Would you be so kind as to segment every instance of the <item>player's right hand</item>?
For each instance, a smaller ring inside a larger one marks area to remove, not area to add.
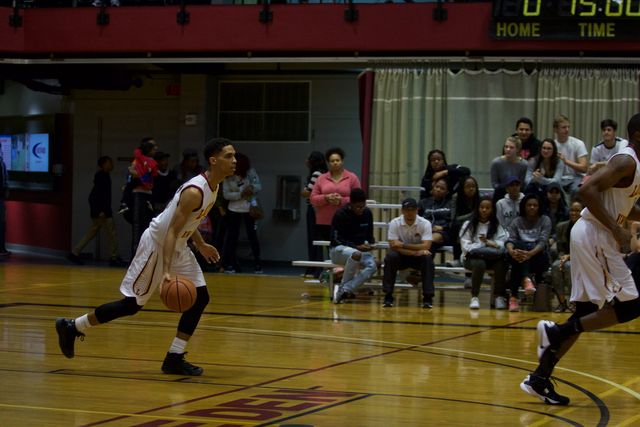
[[[163,274],[163,278],[161,283],[160,290],[166,284],[172,281],[173,277],[168,272]]]

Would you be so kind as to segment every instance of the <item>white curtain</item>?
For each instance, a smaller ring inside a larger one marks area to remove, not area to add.
[[[555,116],[562,113],[572,121],[570,134],[584,141],[589,151],[601,140],[600,123],[603,119],[612,119],[618,122],[618,136],[626,138],[626,125],[631,116],[638,112],[639,100],[638,69],[605,69],[561,68],[559,69],[544,69],[539,72],[536,115],[538,119],[538,129],[544,130],[540,135],[553,137],[552,123]]]
[[[441,134],[445,127],[446,120],[444,116],[445,105],[443,101],[447,70],[442,68],[430,69],[390,69],[375,73],[375,78],[372,117],[372,131],[370,183],[382,185],[418,185],[425,167],[424,160],[429,150],[435,147],[442,148],[444,143]],[[380,201],[385,201],[385,194],[372,191],[370,197]]]
[[[373,101],[370,184],[418,186],[427,164],[427,153],[434,148],[443,149],[449,164],[456,163],[469,167],[483,188],[490,185],[489,166],[492,159],[501,154],[501,148],[506,138],[514,132],[515,123],[519,117],[526,116],[534,120],[534,130],[539,139],[553,137],[552,120],[558,114],[565,114],[572,122],[572,134],[584,140],[588,149],[599,141],[599,124],[602,119],[611,118],[619,123],[619,135],[626,136],[626,121],[639,110],[638,87],[638,69],[587,69],[579,68],[545,69],[534,71],[500,69],[452,70],[444,66],[414,69],[402,68],[376,70]],[[385,195],[373,192],[372,197],[386,202]]]
[[[490,187],[489,165],[494,158],[500,155],[506,138],[514,133],[516,120],[523,116],[532,117],[535,110],[536,72],[529,74],[523,70],[512,71],[503,69],[494,71],[483,69],[478,71],[462,70],[448,73],[446,102],[447,114],[446,132],[443,136],[446,144],[447,163],[456,163],[469,167],[481,186]],[[423,164],[426,168],[426,157]]]

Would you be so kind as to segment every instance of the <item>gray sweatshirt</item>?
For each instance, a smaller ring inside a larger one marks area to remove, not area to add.
[[[514,220],[511,223],[508,230],[509,237],[506,243],[511,243],[515,244],[520,243],[531,243],[538,247],[545,249],[551,232],[551,220],[546,215],[542,215],[535,223],[531,223],[523,217],[519,216]]]
[[[506,230],[508,230],[511,223],[519,214],[519,205],[521,201],[524,197],[524,193],[520,193],[518,199],[514,200],[510,198],[509,194],[506,194],[504,198],[500,200],[496,203],[496,215],[498,219],[499,224]]]

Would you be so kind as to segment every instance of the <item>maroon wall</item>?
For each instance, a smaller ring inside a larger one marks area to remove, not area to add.
[[[0,54],[5,57],[108,56],[170,56],[174,54],[236,56],[291,56],[444,55],[577,55],[584,52],[638,56],[637,42],[593,41],[501,41],[490,38],[491,3],[445,4],[449,18],[443,23],[432,20],[435,4],[358,4],[359,18],[354,24],[344,21],[345,5],[272,5],[273,21],[268,24],[260,23],[258,17],[262,6],[189,6],[191,21],[183,27],[176,23],[177,7],[131,7],[109,8],[110,23],[102,27],[96,24],[97,8],[24,9],[19,12],[23,17],[23,26],[15,29],[7,24],[13,9],[0,7]],[[68,251],[71,232],[72,151],[71,120],[70,116],[60,116],[60,135],[65,141],[58,152],[65,171],[63,176],[56,179],[56,190],[52,192],[14,192],[7,204],[8,214],[7,242]]]
[[[72,193],[72,169],[73,161],[72,126],[71,115],[59,114],[55,118],[55,142],[51,147],[52,164],[62,164],[64,171],[63,175],[55,178],[54,191],[35,191],[11,190],[9,199],[6,203],[7,211],[7,226],[6,241],[10,243],[66,251],[70,249]]]
[[[290,55],[298,53],[370,54],[374,53],[457,54],[480,52],[543,53],[550,56],[550,51],[578,53],[582,51],[605,52],[637,52],[637,42],[589,41],[501,41],[490,38],[491,3],[445,4],[449,19],[441,23],[433,21],[432,14],[435,4],[358,4],[359,18],[354,24],[344,21],[345,5],[272,5],[273,21],[268,24],[259,23],[258,16],[261,6],[188,6],[192,21],[183,27],[176,23],[177,7],[131,7],[109,8],[110,23],[102,28],[96,24],[97,8],[26,9],[20,11],[24,18],[24,26],[15,30],[7,24],[12,9],[0,7],[0,52],[20,54],[65,54],[100,53],[107,54],[192,52],[243,55],[264,53]]]

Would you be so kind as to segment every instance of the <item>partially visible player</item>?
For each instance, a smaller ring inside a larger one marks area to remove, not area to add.
[[[630,270],[624,262],[622,251],[627,252],[631,239],[630,231],[624,227],[626,219],[640,221],[640,209],[634,204],[640,195],[640,114],[635,114],[628,123],[629,145],[611,157],[606,165],[595,173],[578,191],[578,197],[583,200],[586,207],[572,229],[570,247],[573,267],[571,271],[572,285],[571,301],[576,303],[576,312],[564,323],[559,325],[551,321],[541,320],[537,326],[539,345],[537,350],[539,361],[537,369],[520,384],[521,389],[551,405],[568,405],[569,398],[556,393],[550,379],[554,367],[575,342],[581,333],[605,328],[632,320],[640,316],[640,298]]]
[[[191,237],[199,253],[209,262],[219,262],[218,250],[204,241],[196,228],[215,203],[218,186],[226,177],[234,174],[236,165],[235,150],[228,139],[219,138],[211,141],[203,148],[208,164],[208,170],[185,183],[179,188],[171,201],[162,213],[153,219],[149,227],[143,234],[134,258],[120,286],[123,299],[99,306],[92,312],[74,319],[57,318],[56,325],[60,347],[64,355],[69,358],[74,357],[74,345],[76,337],[83,337],[88,328],[125,316],[136,314],[145,304],[161,283],[168,283],[174,275],[185,277],[195,283],[197,295],[194,305],[181,315],[176,334],[162,365],[162,371],[168,374],[191,375],[197,376],[203,374],[203,369],[184,360],[185,349],[188,341],[195,330],[209,299],[205,279],[194,255],[186,244]]]

